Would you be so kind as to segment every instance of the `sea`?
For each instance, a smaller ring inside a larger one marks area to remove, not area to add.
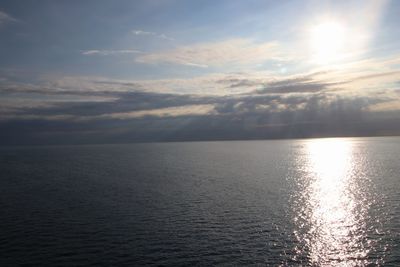
[[[281,140],[194,142],[57,146],[0,147],[0,266],[400,266],[400,137],[374,137],[370,138],[337,138]]]

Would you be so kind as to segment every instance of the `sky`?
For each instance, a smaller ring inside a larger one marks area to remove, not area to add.
[[[94,0],[75,1],[57,0],[0,0],[0,145],[110,143],[161,141],[220,140],[346,136],[400,135],[400,5],[400,1],[379,0],[321,1],[311,0],[263,1],[213,0],[195,1],[173,0],[114,1]]]

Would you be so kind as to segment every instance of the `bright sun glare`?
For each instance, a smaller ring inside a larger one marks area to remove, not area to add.
[[[312,51],[313,56],[313,60],[320,64],[324,64],[334,62],[339,60],[343,55],[344,50],[345,34],[345,29],[340,23],[333,21],[327,21],[319,24],[311,28],[311,32],[310,43]]]

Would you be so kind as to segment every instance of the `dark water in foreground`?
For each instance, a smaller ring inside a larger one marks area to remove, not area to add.
[[[50,147],[0,148],[0,266],[102,266],[167,265],[171,266],[196,265],[263,265],[356,266],[371,265],[400,266],[400,137],[384,138],[356,138],[273,141],[213,142]]]

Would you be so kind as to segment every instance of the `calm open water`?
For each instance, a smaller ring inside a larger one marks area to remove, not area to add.
[[[83,146],[34,147],[0,148],[0,266],[139,266],[146,265],[183,266],[192,265],[329,266],[400,265],[400,137],[380,138],[348,138],[269,141],[204,142]]]

